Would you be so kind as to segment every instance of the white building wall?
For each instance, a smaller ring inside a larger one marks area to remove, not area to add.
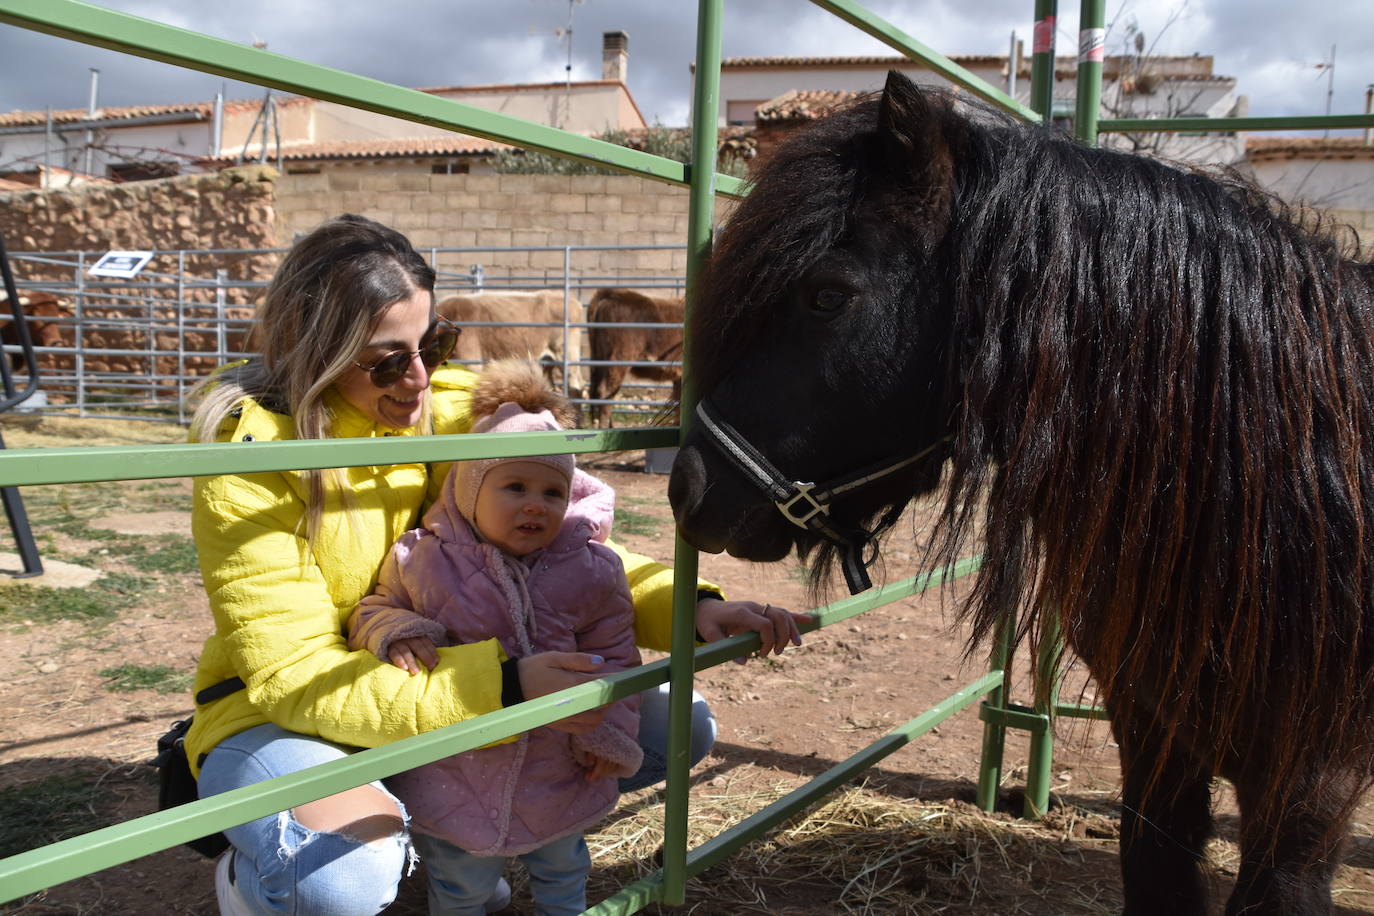
[[[824,68],[814,67],[787,67],[731,68],[722,70],[720,86],[721,109],[720,114],[721,123],[753,123],[753,107],[792,90],[818,90],[876,92],[883,88],[889,68],[885,65]],[[947,86],[947,82],[926,68],[914,64],[909,66],[893,66],[920,85]],[[999,68],[973,69],[976,75],[998,87],[1005,87],[1005,77]]]
[[[882,89],[889,66],[787,66],[730,68],[721,71],[721,123],[753,124],[755,107],[791,90],[875,91]],[[1104,84],[1102,117],[1198,116],[1223,117],[1235,110],[1237,96],[1233,79],[1170,79],[1161,81],[1153,92],[1124,93],[1118,80]],[[1178,135],[1153,133],[1132,138],[1103,135],[1103,145],[1120,149],[1144,150],[1166,158],[1202,163],[1231,165],[1244,157],[1243,139],[1232,135]],[[1056,79],[1054,94],[1056,112],[1072,112],[1077,82],[1072,78]],[[949,86],[948,82],[930,70],[913,64],[893,66],[922,86]],[[994,87],[1005,91],[1006,81],[1003,65],[970,66],[970,71]],[[1019,79],[1015,96],[1022,104],[1029,104],[1030,80]],[[1191,65],[1194,59],[1188,58],[1181,63]]]
[[[90,173],[104,177],[109,166],[135,161],[175,161],[183,171],[196,171],[190,160],[210,153],[213,124],[208,120],[204,122],[179,123],[117,128],[95,129]],[[46,163],[52,166],[77,171],[85,171],[86,130],[57,124],[50,143],[41,125],[31,133],[0,135],[0,170],[26,171],[42,166]]]
[[[1260,161],[1252,165],[1255,180],[1262,186],[1289,203],[1337,211],[1353,211],[1374,212],[1374,156],[1350,159],[1327,159],[1307,158]]]

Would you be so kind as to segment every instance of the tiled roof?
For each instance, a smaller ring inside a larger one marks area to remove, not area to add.
[[[132,119],[150,116],[184,113],[189,116],[198,116],[203,119],[213,116],[214,105],[212,101],[203,102],[111,107],[101,107],[96,110],[94,119]],[[0,114],[0,127],[13,126],[42,125],[46,123],[47,112],[40,110],[14,110]],[[55,125],[85,120],[92,117],[85,108],[53,110],[52,117]],[[259,108],[261,99],[253,100],[227,100],[224,104],[225,114]],[[276,103],[279,107],[298,104],[305,100],[300,96],[277,97]]]
[[[899,56],[850,56],[846,57],[739,57],[722,59],[722,69],[805,68],[847,67],[922,68],[924,63]],[[1234,83],[1234,78],[1211,74],[1213,60],[1210,56],[1192,55],[1188,56],[1160,56],[1146,59],[1163,80],[1189,80],[1207,82]],[[1005,72],[1008,59],[1006,55],[949,55],[948,60],[967,69],[993,67]],[[1114,80],[1123,68],[1134,68],[1138,61],[1132,57],[1109,56],[1104,63],[1104,77]],[[1073,79],[1076,74],[1077,59],[1072,56],[1056,56],[1056,80]],[[1028,54],[1021,57],[1020,75],[1029,76],[1033,56]]]
[[[450,86],[418,88],[418,91],[434,94],[469,93],[475,94],[497,92],[505,93],[523,91],[547,91],[551,89],[562,90],[570,84],[560,82]],[[594,81],[574,81],[570,85],[572,89],[624,85],[618,80],[596,80]]]
[[[802,66],[882,66],[909,65],[922,66],[919,62],[898,56],[839,56],[835,57],[742,57],[726,58],[721,61],[722,68],[797,67]],[[964,67],[972,66],[1005,65],[1006,55],[953,55],[948,58]]]
[[[815,119],[826,115],[866,94],[848,90],[791,90],[756,107],[756,119],[760,122]]]
[[[214,106],[212,101],[141,106],[99,107],[94,117],[98,119],[131,119],[150,116],[182,113],[204,119],[212,116]],[[565,88],[564,82],[531,84],[499,84],[475,86],[456,86],[423,88],[418,91],[432,94],[476,94],[496,92],[545,91]],[[0,126],[44,125],[48,112],[41,110],[13,110],[6,113],[0,113]],[[71,108],[52,111],[53,122],[59,124],[84,120],[90,117],[86,108]],[[226,114],[255,110],[262,104],[261,99],[226,100],[224,106]],[[314,102],[307,97],[277,95],[275,100],[278,108]],[[571,83],[573,88],[615,86],[624,85],[618,81],[598,80]]]
[[[490,154],[509,147],[498,142],[455,134],[451,136],[376,139],[314,143],[282,144],[281,155],[283,161],[367,159]],[[233,164],[237,156],[205,157],[196,161],[199,165],[211,167]],[[268,150],[268,162],[276,161],[276,149],[269,143]],[[250,147],[250,157],[256,159],[258,153],[256,144]]]
[[[1247,157],[1252,161],[1301,158],[1306,159],[1374,159],[1374,145],[1366,145],[1361,137],[1324,138],[1320,137],[1251,137],[1246,140]]]

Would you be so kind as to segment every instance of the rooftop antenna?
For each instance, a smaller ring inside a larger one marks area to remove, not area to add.
[[[1325,113],[1329,117],[1332,109],[1334,82],[1334,74],[1336,63],[1336,55],[1337,45],[1333,43],[1329,58],[1315,65],[1315,69],[1326,71],[1328,83]],[[1329,138],[1330,129],[1326,129],[1323,134],[1324,138]]]
[[[88,120],[94,120],[98,111],[97,103],[99,76],[99,68],[90,68],[90,83],[87,116]],[[84,157],[83,172],[88,176],[92,174],[95,137],[94,131],[88,127],[84,135]]]
[[[263,102],[246,136],[243,147],[236,159],[236,165],[241,165],[245,160],[248,148],[251,144],[260,124],[262,128],[262,138],[257,159],[259,163],[266,163],[269,134],[269,128],[275,140],[277,169],[282,172],[281,138],[278,111],[270,86],[265,91]],[[268,47],[266,40],[258,37],[254,32],[252,46],[259,50],[264,50]]]
[[[573,26],[575,7],[585,0],[568,0],[568,17],[566,27],[556,28],[554,33],[566,45],[565,84],[565,102],[563,115],[557,127],[564,128],[571,115],[571,86],[573,43]]]

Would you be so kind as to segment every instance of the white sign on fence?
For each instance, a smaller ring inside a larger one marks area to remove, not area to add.
[[[150,251],[107,251],[87,272],[89,276],[129,279],[133,278],[149,263],[154,253]]]

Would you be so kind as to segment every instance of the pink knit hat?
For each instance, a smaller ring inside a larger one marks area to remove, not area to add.
[[[576,412],[561,394],[549,388],[538,365],[517,359],[489,363],[473,393],[472,411],[476,419],[470,432],[522,432],[560,430],[576,423]],[[575,467],[575,457],[570,454],[463,460],[457,463],[454,472],[454,496],[457,509],[469,521],[473,520],[478,491],[486,474],[500,464],[516,461],[531,461],[546,465],[556,470],[571,482]]]

